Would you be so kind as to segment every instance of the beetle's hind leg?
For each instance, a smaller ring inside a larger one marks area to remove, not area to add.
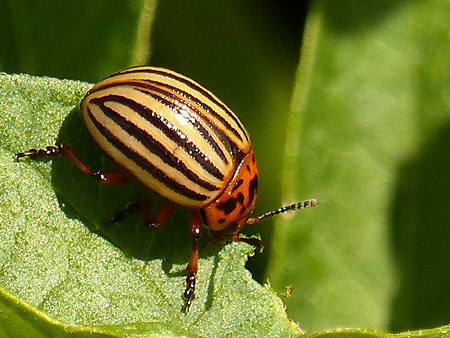
[[[149,218],[149,204],[148,200],[143,198],[139,202],[127,204],[124,209],[115,213],[109,223],[111,225],[124,221],[125,219],[139,211],[140,211],[141,215],[142,222],[146,225],[153,229],[158,229],[168,222],[172,216],[175,208],[176,207],[170,204],[165,204],[159,208],[153,216]]]
[[[124,220],[137,212],[141,209],[140,203],[128,203],[123,209],[119,211],[114,213],[112,219],[108,221],[108,225],[111,226],[115,224],[123,222]]]
[[[67,159],[71,162],[86,175],[93,176],[97,180],[103,184],[112,185],[122,185],[129,181],[130,177],[125,173],[118,170],[98,171],[94,171],[83,162],[69,144],[61,144],[59,145],[54,145],[48,146],[44,149],[36,149],[32,148],[25,152],[20,152],[15,155],[17,162],[21,158],[28,157],[33,160],[40,158],[61,156]]]
[[[153,229],[159,229],[169,221],[173,215],[175,209],[174,205],[166,203],[159,208],[151,218],[149,218],[149,211],[148,200],[141,200],[141,216],[143,223],[147,225]]]

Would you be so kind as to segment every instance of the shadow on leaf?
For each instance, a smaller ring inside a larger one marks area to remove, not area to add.
[[[130,256],[146,261],[161,258],[163,262],[163,270],[168,274],[174,264],[187,264],[191,245],[191,238],[188,227],[188,210],[178,208],[173,218],[161,229],[153,230],[143,225],[139,212],[128,217],[123,222],[111,225],[107,223],[112,219],[115,212],[120,211],[130,202],[135,202],[144,197],[150,201],[150,213],[155,212],[161,203],[161,199],[140,185],[137,181],[133,180],[122,186],[109,186],[99,183],[93,178],[84,174],[66,159],[55,159],[52,164],[52,183],[57,194],[60,205],[68,217],[79,219],[92,231],[102,236]],[[80,118],[78,109],[74,109],[68,116],[61,127],[57,142],[70,144],[82,160],[94,171],[116,169],[115,164],[105,155],[101,151],[92,139]],[[217,255],[223,245],[217,243],[208,248],[200,247],[200,258],[212,255]],[[205,228],[202,243],[206,241],[205,237],[208,237],[208,232]],[[174,275],[180,275],[185,274],[183,270]]]
[[[394,249],[398,259],[400,274],[400,286],[393,308],[392,329],[396,331],[408,329],[428,328],[446,324],[450,315],[450,295],[447,290],[450,283],[450,267],[448,263],[450,255],[450,223],[450,182],[449,178],[450,168],[450,125],[435,131],[434,137],[416,156],[402,166],[399,173],[398,184],[392,211],[393,215],[393,222],[392,227],[394,242]]]

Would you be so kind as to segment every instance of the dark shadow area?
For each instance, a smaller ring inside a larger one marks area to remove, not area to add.
[[[214,299],[213,294],[215,287],[215,279],[217,271],[219,260],[219,256],[217,253],[215,256],[214,263],[214,267],[213,269],[209,280],[207,297],[206,304],[206,310],[210,310],[213,305],[213,301]]]
[[[52,161],[52,182],[62,209],[68,217],[81,220],[89,229],[105,238],[130,256],[146,261],[159,258],[163,260],[163,268],[168,274],[174,264],[187,265],[192,242],[188,227],[189,211],[179,208],[172,219],[160,229],[153,230],[144,225],[138,212],[126,218],[122,223],[108,224],[116,212],[123,210],[128,203],[135,202],[144,197],[148,199],[150,204],[150,213],[155,212],[161,204],[161,199],[142,187],[137,181],[133,180],[121,186],[109,186],[99,183],[92,177],[85,175],[66,159],[58,158]],[[84,125],[77,109],[72,111],[64,122],[58,136],[58,143],[65,143],[70,144],[84,162],[93,170],[110,170],[116,168],[112,161],[104,155],[92,139]],[[220,243],[215,243],[207,248],[199,247],[200,258],[216,255],[224,245]],[[201,244],[206,242],[209,237],[208,231],[204,229]],[[184,275],[183,270],[175,275]]]
[[[371,2],[355,0],[345,1],[346,2],[334,1],[325,1],[325,8],[324,12],[326,15],[324,22],[330,26],[332,30],[342,34],[350,34],[355,33],[360,34],[362,30],[367,30],[385,20],[386,16],[391,15],[397,8],[401,8],[408,0],[384,0]]]
[[[417,155],[402,166],[399,173],[397,190],[392,208],[393,221],[392,225],[393,245],[399,272],[400,282],[397,296],[393,305],[391,329],[397,331],[431,328],[450,323],[450,294],[449,290],[450,282],[450,126],[448,125],[436,132],[434,137]]]

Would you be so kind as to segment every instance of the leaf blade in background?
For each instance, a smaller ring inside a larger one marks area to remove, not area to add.
[[[43,2],[21,0],[19,1],[3,1],[0,5],[4,17],[2,35],[0,42],[2,47],[0,68],[9,73],[22,72],[30,74],[52,76],[61,78],[97,81],[114,72],[127,67],[133,62],[148,63],[150,35],[156,1],[152,0],[108,1],[79,1],[67,3],[63,6],[57,1],[50,0]]]
[[[449,201],[447,174],[450,168],[447,159],[449,150],[447,125],[450,119],[449,92],[449,6],[439,1],[349,2],[344,6],[330,1],[317,1],[311,9],[305,33],[306,38],[299,70],[289,127],[284,172],[284,200],[291,201],[299,192],[319,199],[320,207],[285,219],[278,219],[273,243],[274,249],[268,272],[275,289],[292,284],[296,287],[293,296],[286,301],[288,314],[308,331],[336,327],[361,327],[386,330],[391,326],[397,330],[438,326],[448,323],[450,299],[443,286],[448,284],[449,230],[445,201]],[[416,162],[425,148],[431,155],[406,172],[401,168],[410,161]],[[438,192],[439,204],[431,191]],[[441,141],[432,143],[437,133]],[[427,238],[426,248],[419,246]],[[431,266],[428,257],[433,257]],[[405,191],[397,198],[399,191]]]

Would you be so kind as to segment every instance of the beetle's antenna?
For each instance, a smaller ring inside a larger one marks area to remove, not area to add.
[[[253,224],[257,223],[264,219],[275,215],[280,214],[291,211],[299,210],[307,208],[317,206],[319,202],[315,199],[311,199],[309,200],[304,201],[297,203],[296,203],[282,207],[276,210],[265,213],[257,217],[253,218],[249,218],[246,223],[250,225]]]

